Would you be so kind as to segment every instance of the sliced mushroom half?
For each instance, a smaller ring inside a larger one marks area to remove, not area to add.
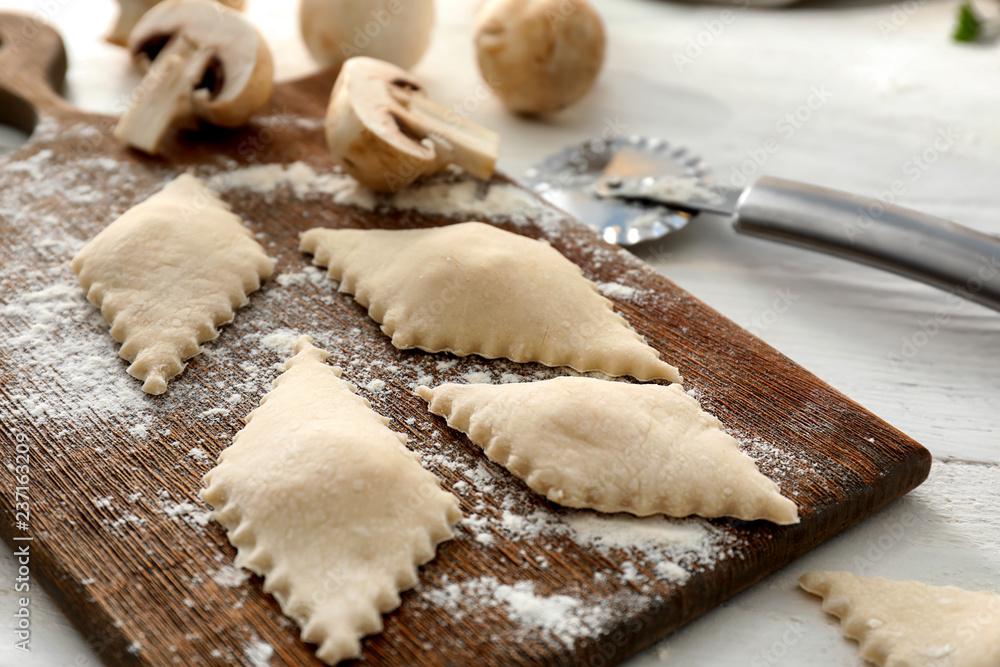
[[[419,176],[437,171],[449,164],[456,164],[480,179],[492,176],[499,149],[500,135],[470,121],[459,113],[434,104],[426,96],[422,85],[413,75],[394,65],[368,57],[355,57],[346,61],[334,86],[326,118],[326,139],[334,159],[345,171],[367,187],[380,191],[394,191],[411,183]]]
[[[143,16],[130,35],[129,48],[140,67],[149,69],[114,131],[115,136],[138,149],[151,154],[157,153],[164,136],[171,126],[194,127],[199,120],[226,127],[243,125],[269,98],[273,89],[273,64],[271,54],[263,37],[252,24],[238,12],[209,0],[169,0],[154,7]]]

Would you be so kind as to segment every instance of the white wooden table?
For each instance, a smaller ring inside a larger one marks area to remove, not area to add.
[[[952,1],[813,2],[785,10],[736,10],[644,0],[598,0],[609,29],[609,61],[596,90],[583,104],[542,123],[508,115],[494,99],[474,102],[481,93],[470,41],[475,2],[440,0],[438,32],[431,51],[416,70],[439,103],[477,106],[472,117],[503,134],[501,168],[515,177],[548,152],[600,133],[609,124],[687,144],[715,165],[725,181],[773,136],[780,148],[749,171],[792,177],[877,197],[898,178],[906,184],[901,203],[1000,235],[1000,55],[995,47],[956,46],[948,40],[955,12]],[[969,303],[956,303],[933,289],[857,265],[736,235],[723,220],[704,218],[658,247],[639,253],[669,277],[933,451],[936,462],[928,482],[912,494],[693,623],[631,661],[629,665],[860,665],[855,645],[841,638],[835,622],[821,613],[818,601],[795,589],[796,576],[809,569],[832,569],[976,589],[1000,590],[1000,314]],[[108,111],[138,81],[122,52],[98,39],[112,18],[112,4],[73,0],[1,0],[0,8],[38,12],[60,27],[72,58],[67,95],[80,106]],[[62,614],[41,591],[32,592],[32,652],[27,656],[12,649],[13,561],[5,546],[0,555],[0,665],[39,667],[100,664]],[[250,0],[250,14],[268,35],[283,79],[306,73],[314,68],[299,40],[290,1]],[[932,336],[921,335],[923,323],[941,311],[943,323]],[[932,149],[936,135],[950,130],[955,137],[946,150]],[[788,113],[806,120],[778,127]],[[0,142],[11,144],[14,133],[0,131]],[[912,161],[927,151],[926,170]]]

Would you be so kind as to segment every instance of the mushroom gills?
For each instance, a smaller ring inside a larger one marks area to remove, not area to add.
[[[402,118],[395,118],[405,133],[420,136],[434,144],[438,165],[456,164],[478,178],[487,179],[491,177],[499,153],[500,135],[463,117],[457,113],[434,103],[417,91],[408,86],[394,85],[390,87],[391,96],[403,106]]]
[[[133,147],[149,154],[156,154],[164,137],[171,126],[181,124],[193,124],[191,109],[191,92],[203,82],[214,56],[212,49],[200,47],[181,33],[170,39],[156,57],[114,130],[114,136]]]

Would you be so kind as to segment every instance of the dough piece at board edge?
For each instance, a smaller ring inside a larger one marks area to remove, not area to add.
[[[235,311],[247,303],[249,297],[273,271],[273,262],[231,208],[196,177],[183,173],[149,198],[128,210],[91,240],[74,257],[71,265],[88,297],[111,325],[110,333],[121,345],[119,356],[131,362],[127,373],[142,381],[144,392],[161,395],[167,388],[167,382],[183,370],[185,361],[201,352],[200,343],[218,337],[218,327],[233,320]]]
[[[862,657],[875,664],[890,667],[997,667],[1000,663],[1000,593],[985,591],[973,592],[950,586],[933,586],[914,581],[897,581],[876,577],[861,577],[848,572],[813,571],[800,576],[799,583],[804,590],[823,598],[822,610],[840,618],[843,635],[859,642]]]
[[[532,382],[504,384],[442,385],[435,388],[417,387],[417,393],[429,403],[430,412],[446,418],[449,426],[467,434],[491,459],[503,465],[535,491],[564,506],[639,515],[664,514],[671,516],[733,517],[745,520],[763,519],[782,525],[799,523],[796,503],[781,495],[778,485],[760,473],[752,459],[740,451],[737,441],[723,431],[719,420],[706,412],[678,385],[645,385],[580,377],[564,377]]]
[[[613,376],[629,375],[640,380],[665,379],[678,383],[683,381],[677,369],[661,360],[658,355],[599,292],[595,284],[583,276],[581,269],[549,244],[478,222],[463,222],[436,228],[405,230],[310,229],[302,234],[300,249],[314,255],[314,263],[327,267],[330,276],[340,282],[340,291],[350,293],[382,327],[396,348],[510,359],[516,362],[538,362],[548,366],[566,366],[581,372],[600,371]]]
[[[453,537],[452,528],[462,518],[456,497],[441,488],[436,477],[421,466],[416,455],[405,448],[405,437],[389,429],[387,419],[375,413],[350,383],[340,379],[341,370],[324,363],[329,353],[313,346],[309,337],[300,338],[281,375],[228,447],[220,454],[218,465],[205,475],[202,498],[214,508],[212,517],[224,526],[237,552],[235,563],[264,577],[264,590],[274,595],[284,612],[300,626],[303,641],[318,644],[317,657],[330,664],[361,655],[361,637],[382,631],[382,616],[400,605],[399,592],[417,583],[417,567],[433,559],[438,544]]]

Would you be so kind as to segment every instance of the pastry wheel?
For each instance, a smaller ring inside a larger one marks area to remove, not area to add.
[[[737,231],[839,256],[925,282],[1000,311],[1000,239],[946,220],[870,198],[766,175],[743,189],[717,183],[707,163],[686,149],[661,140],[638,137],[619,137],[611,140],[595,139],[549,156],[526,172],[525,182],[543,197],[597,229],[604,240],[624,246],[653,241],[684,227],[696,213],[706,212],[731,217]]]

